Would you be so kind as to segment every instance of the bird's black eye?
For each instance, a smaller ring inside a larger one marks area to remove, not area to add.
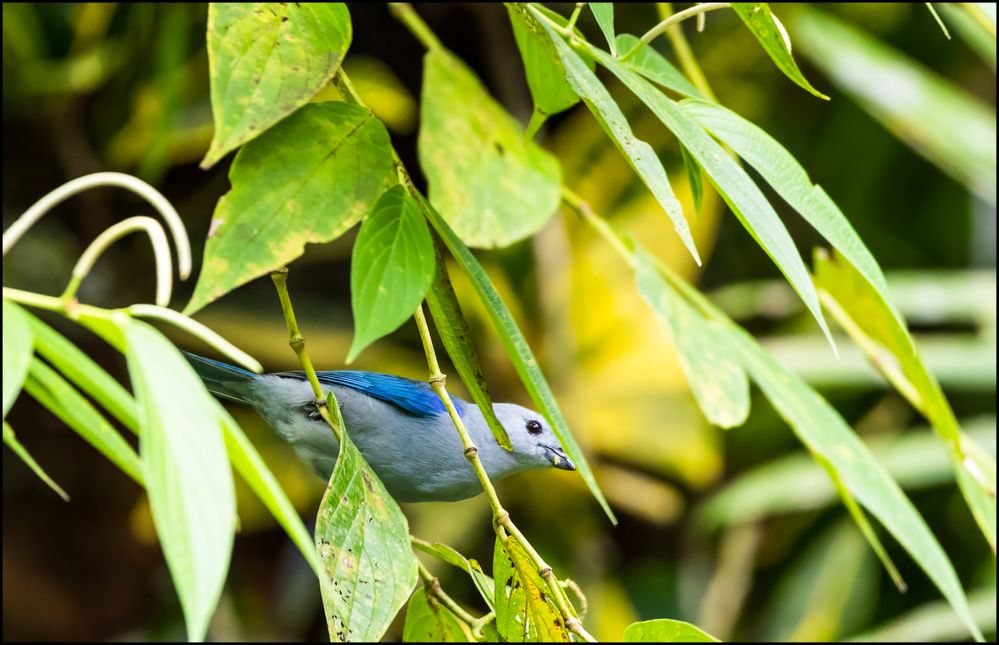
[[[535,435],[542,433],[542,426],[540,422],[536,420],[532,419],[526,423],[526,428],[529,433]]]

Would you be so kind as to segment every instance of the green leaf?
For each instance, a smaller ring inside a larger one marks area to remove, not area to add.
[[[624,630],[624,642],[719,642],[718,639],[708,634],[691,624],[683,621],[668,619],[655,619],[633,623]]]
[[[522,382],[538,408],[543,413],[566,452],[575,465],[578,472],[611,521],[617,523],[614,515],[598,486],[585,456],[571,432],[532,351],[514,319],[480,263],[431,205],[419,196],[424,213],[437,233],[471,280],[472,285],[483,304],[498,335]]]
[[[408,604],[403,632],[403,642],[435,643],[440,642],[471,642],[475,641],[468,626],[461,622],[451,610],[434,600],[428,598],[425,588],[420,587],[411,596]]]
[[[201,275],[186,313],[191,313],[239,286],[286,264],[302,254],[305,244],[332,241],[364,217],[378,198],[396,181],[389,138],[384,126],[366,109],[337,101],[305,106],[241,150],[230,169],[231,190],[218,201],[209,232]]]
[[[69,502],[69,496],[40,466],[17,439],[11,426],[5,421],[3,421],[3,441],[45,484],[65,501]]]
[[[645,45],[635,54],[623,63],[626,67],[652,81],[666,88],[688,97],[696,98],[702,95],[686,77],[661,54],[650,45]],[[620,34],[617,38],[617,47],[619,51],[629,51],[640,42],[639,38],[630,34]]]
[[[832,81],[853,97],[865,110],[902,141],[947,173],[994,205],[996,201],[996,110],[947,80],[879,41],[828,15],[812,10],[804,10],[796,14],[794,29],[802,35],[801,49],[812,62],[830,76]]]
[[[526,78],[534,103],[534,112],[545,117],[564,111],[577,103],[580,99],[566,81],[564,71],[551,42],[534,21],[525,21],[517,16],[524,11],[523,6],[506,4],[516,42],[524,65]]]
[[[699,163],[717,190],[751,235],[773,260],[810,311],[835,350],[835,344],[822,313],[816,292],[808,272],[786,228],[761,191],[743,169],[690,117],[674,102],[641,76],[623,66],[604,52],[587,44],[582,44],[586,51],[630,89],[662,122]]]
[[[207,391],[187,361],[163,335],[142,321],[123,317],[117,321],[125,339],[128,368],[139,409],[140,427],[140,452],[143,461],[145,481],[154,523],[183,609],[190,641],[203,639],[219,598],[229,565],[236,521],[235,493],[219,417],[219,404]]]
[[[951,608],[943,601],[936,601],[923,604],[883,625],[851,637],[848,642],[882,643],[897,642],[942,642],[947,643],[960,641],[966,638],[966,627],[955,617]],[[981,629],[988,633],[996,633],[996,586],[985,588],[969,592],[969,601],[972,613]]]
[[[867,280],[890,311],[903,333],[907,334],[903,317],[896,309],[889,295],[886,281],[879,265],[843,213],[819,186],[812,183],[805,170],[788,151],[759,127],[720,105],[702,100],[686,100],[680,103],[681,108],[714,136],[730,147],[762,176],[790,206],[794,209],[834,247],[848,259]]]
[[[480,564],[474,559],[467,559],[451,546],[441,543],[428,543],[420,541],[414,541],[412,546],[468,573],[483,599],[491,609],[495,609],[494,596],[494,583],[493,578],[485,574]]]
[[[4,298],[3,305],[3,418],[5,418],[21,389],[29,369],[33,350],[33,334],[27,318],[27,313],[19,306]]]
[[[592,12],[608,44],[612,56],[617,56],[618,50],[614,27],[614,3],[596,3],[590,2],[588,5]]]
[[[939,3],[938,7],[955,30],[995,73],[997,65],[997,50],[994,20],[990,20],[982,11],[982,7],[993,5],[982,3]]]
[[[436,264],[433,284],[426,297],[430,312],[439,335],[450,358],[473,400],[483,414],[498,444],[508,450],[512,450],[512,445],[505,429],[496,417],[483,372],[468,324],[464,317],[449,277],[443,255],[435,244]]]
[[[334,77],[351,42],[352,31],[349,13],[344,3],[211,3],[209,7],[207,40],[212,106],[215,130],[210,149],[202,163],[203,169],[212,166],[227,153],[255,138],[305,104]]]
[[[445,217],[466,244],[475,247],[506,246],[532,235],[555,213],[560,201],[561,172],[558,161],[526,136],[520,125],[490,96],[477,77],[456,57],[444,50],[433,50],[425,56],[421,108],[421,125],[418,144],[420,164],[427,178],[430,201]]]
[[[712,424],[725,428],[741,425],[748,416],[750,405],[748,376],[729,346],[729,333],[715,321],[705,320],[683,302],[677,302],[678,295],[664,281],[653,260],[640,248],[634,254],[636,279],[639,292],[672,338],[692,391],[703,413]]]
[[[141,486],[144,485],[140,458],[113,426],[68,382],[48,365],[36,358],[31,363],[25,389],[28,393]]]
[[[351,441],[347,432],[343,432],[339,455],[318,512],[315,534],[315,543],[320,555],[323,571],[320,577],[320,586],[331,642],[378,641],[409,596],[417,582],[417,560],[410,547],[408,524],[401,510]]]
[[[59,371],[80,390],[98,403],[133,432],[138,433],[139,426],[136,404],[130,393],[116,380],[75,345],[54,329],[30,313],[25,312],[35,338],[35,349],[38,354]]]
[[[414,314],[433,282],[435,268],[434,243],[418,205],[402,185],[396,185],[381,196],[362,225],[355,241],[351,266],[351,292],[355,326],[354,340],[347,357],[348,364],[369,344],[395,330]]]
[[[974,517],[994,552],[996,548],[996,504],[994,481],[990,491],[966,467],[960,426],[938,382],[921,357],[905,327],[899,325],[878,291],[848,262],[838,252],[830,256],[824,253],[817,254],[815,265],[816,284],[825,295],[827,308],[862,349],[872,363],[914,407],[929,420],[950,454],[959,486]]]
[[[565,70],[567,80],[575,91],[584,101],[591,112],[637,174],[669,216],[677,233],[699,266],[700,259],[680,204],[672,190],[664,168],[655,151],[648,143],[637,138],[632,131],[627,119],[608,91],[588,66],[562,39],[555,31],[542,20],[537,20],[537,9],[529,6],[530,16],[524,13],[525,19],[531,18],[546,31]]]
[[[548,600],[545,593],[546,586],[522,547],[511,537],[504,542],[497,538],[494,550],[494,563],[496,610],[496,627],[503,639],[510,642],[569,642],[569,635],[560,613]]]
[[[773,14],[767,3],[732,3],[732,9],[736,12],[776,65],[785,75],[795,83],[817,97],[828,100],[829,97],[815,89],[803,75],[797,65],[791,53],[790,40],[786,31]]]
[[[703,189],[701,171],[700,166],[686,148],[681,145],[680,147],[685,169],[687,173],[695,208],[695,214],[699,213],[703,199]]]

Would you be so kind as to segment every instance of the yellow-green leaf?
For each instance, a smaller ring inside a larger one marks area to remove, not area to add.
[[[496,626],[500,635],[508,642],[569,642],[569,635],[560,613],[546,596],[546,584],[521,546],[511,537],[504,542],[497,538],[494,550],[494,563],[496,615]]]
[[[40,479],[53,491],[65,501],[69,501],[69,496],[42,468],[18,440],[11,427],[4,419],[3,424],[3,441],[32,471]]]
[[[425,588],[421,587],[414,592],[408,603],[405,622],[403,630],[403,642],[433,643],[444,642],[471,642],[475,641],[468,626],[464,623],[449,609],[433,599],[428,599]]]
[[[5,418],[18,395],[27,375],[33,352],[33,334],[27,318],[27,313],[19,306],[4,298],[3,303],[3,381],[2,390],[3,419]]]
[[[710,635],[692,624],[683,621],[668,619],[655,619],[633,623],[626,628],[624,634],[624,642],[719,642],[717,638]]]

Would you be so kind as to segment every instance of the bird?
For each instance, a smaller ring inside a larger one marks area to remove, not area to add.
[[[335,394],[348,435],[395,500],[402,502],[455,501],[476,496],[484,490],[464,452],[462,442],[442,401],[428,383],[394,375],[362,371],[343,370],[316,372],[324,392]],[[209,391],[219,398],[250,405],[294,450],[300,460],[311,466],[320,477],[329,480],[338,456],[338,442],[316,407],[313,391],[303,371],[257,374],[227,363],[185,352],[188,360]],[[492,482],[522,471],[550,468],[573,471],[575,467],[544,416],[514,403],[493,403],[493,411],[509,436],[513,451],[500,447],[478,405],[450,396],[478,451],[478,456]]]

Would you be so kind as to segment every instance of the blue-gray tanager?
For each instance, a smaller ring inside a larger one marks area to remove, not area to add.
[[[391,375],[359,371],[329,371],[316,373],[325,391],[333,391],[339,403],[345,426],[356,446],[396,500],[404,502],[451,501],[471,497],[483,491],[471,465],[464,456],[461,441],[444,406],[428,383]],[[300,459],[312,466],[322,478],[330,478],[339,449],[330,428],[316,411],[312,389],[302,372],[285,372],[260,375],[220,362],[187,353],[190,362],[213,395],[250,405],[292,446]],[[567,470],[576,469],[542,415],[515,404],[497,403],[492,407],[509,436],[514,451],[508,451],[498,445],[477,405],[451,397],[479,452],[479,457],[493,482],[519,471],[552,467]]]

